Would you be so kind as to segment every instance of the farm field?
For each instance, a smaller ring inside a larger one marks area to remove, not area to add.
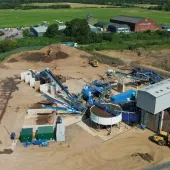
[[[134,16],[145,17],[153,19],[158,23],[161,24],[170,24],[170,17],[169,12],[155,11],[145,9],[135,8],[87,8],[79,9],[81,8],[77,9],[49,9],[43,10],[39,9],[35,10],[0,10],[0,23],[1,27],[9,27],[24,26],[28,26],[36,24],[41,24],[43,20],[44,21],[48,21],[50,24],[54,22],[54,20],[58,19],[63,21],[65,22],[77,17],[81,18],[85,18],[89,13],[93,14],[93,16],[99,20],[109,21],[110,18],[120,15],[125,15]]]
[[[41,6],[57,5],[61,5],[65,4],[63,5],[67,4],[71,6],[71,8],[80,8],[84,7],[82,8],[89,7],[96,7],[94,8],[100,7],[98,8],[103,7],[107,7],[111,5],[106,5],[92,4],[87,4],[75,3],[61,2],[63,3],[56,2],[58,3],[30,3],[30,5]]]

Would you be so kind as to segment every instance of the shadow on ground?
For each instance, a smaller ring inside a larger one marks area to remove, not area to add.
[[[4,115],[9,101],[12,97],[12,93],[16,91],[17,89],[18,91],[18,89],[17,85],[20,84],[21,81],[19,80],[17,76],[13,77],[11,77],[1,80],[0,81],[0,97],[1,95],[0,100],[0,124],[2,120]]]

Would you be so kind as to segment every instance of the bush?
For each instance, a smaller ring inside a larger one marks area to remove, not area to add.
[[[0,53],[4,53],[5,52],[10,51],[18,47],[19,47],[19,46],[16,41],[13,40],[13,41],[6,39],[1,41],[0,42]]]
[[[112,33],[103,33],[103,40],[105,40],[111,42],[112,40]]]
[[[29,37],[30,31],[29,29],[24,29],[22,33],[23,35],[23,37]]]
[[[48,25],[50,26],[47,28],[47,30],[44,35],[46,37],[53,38],[57,36],[57,35],[61,33],[59,32],[58,28],[58,24],[55,23],[55,24]]]
[[[136,45],[131,45],[127,48],[130,50],[135,50],[137,48]]]

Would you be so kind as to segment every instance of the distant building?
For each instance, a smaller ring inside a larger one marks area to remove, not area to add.
[[[88,24],[90,28],[91,32],[93,32],[98,33],[102,31],[101,28],[93,26],[94,25]]]
[[[111,23],[113,24],[111,25],[109,25],[108,30],[109,31],[115,33],[128,32],[130,32],[130,27],[128,25],[124,24]]]
[[[66,27],[66,25],[58,25],[58,30],[64,30]]]
[[[30,31],[37,37],[42,37],[46,31],[48,27],[49,26],[39,26],[35,27],[30,27]],[[58,30],[64,30],[66,27],[66,25],[58,25]]]
[[[87,19],[88,24],[89,24],[93,25],[97,23],[99,21],[95,18],[89,18],[91,19]]]
[[[161,25],[162,29],[165,30],[170,31],[170,26],[165,25]]]
[[[113,23],[105,21],[101,21],[93,25],[96,27],[99,27],[103,29],[103,31],[108,31],[108,27],[113,24]]]
[[[109,22],[121,24],[125,24],[129,26],[131,31],[138,32],[150,30],[160,30],[162,29],[160,25],[156,24],[156,22],[150,19],[143,18],[139,17],[125,16],[119,16],[117,17],[109,20],[111,21]]]
[[[42,37],[46,31],[48,27],[46,26],[40,26],[36,27],[30,27],[30,31],[37,37]]]

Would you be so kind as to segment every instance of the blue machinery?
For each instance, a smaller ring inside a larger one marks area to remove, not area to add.
[[[64,100],[65,100],[70,104],[66,104],[56,99],[52,98],[45,94],[42,95],[49,100],[53,101],[55,103],[60,103],[58,104],[62,105],[71,111],[71,110],[77,112],[75,113],[80,112],[84,112],[86,110],[82,103],[79,102],[79,98],[78,96],[73,94],[73,95],[69,93],[68,88],[66,86],[62,85],[62,83],[56,79],[52,72],[47,68],[47,69],[43,70],[45,71],[40,72],[40,75],[45,75],[52,80],[53,83],[63,91],[65,95]]]
[[[95,81],[90,84],[85,86],[82,90],[81,95],[70,94],[67,87],[63,85],[60,81],[57,80],[51,71],[48,68],[43,71],[37,74],[38,73],[31,72],[31,74],[39,79],[42,78],[46,80],[50,80],[51,83],[55,84],[55,86],[60,88],[65,96],[61,96],[64,98],[64,102],[50,96],[50,94],[45,94],[45,92],[42,96],[51,101],[61,106],[62,107],[57,107],[42,105],[43,108],[49,108],[55,110],[60,110],[69,113],[74,113],[78,114],[83,113],[87,110],[87,108],[92,106],[95,105],[100,108],[116,116],[120,111],[124,120],[129,122],[129,119],[133,119],[132,122],[135,118],[135,121],[139,121],[139,117],[134,117],[137,115],[133,114],[135,112],[123,111],[113,110],[113,109],[103,104],[102,105],[103,97],[103,96],[107,95],[111,89],[111,85],[109,83],[105,83],[101,81]],[[142,70],[134,69],[131,74],[127,74],[119,72],[116,71],[115,73],[120,75],[121,76],[129,77],[134,79],[137,80],[144,81],[148,81],[151,83],[162,80],[162,77],[161,77],[152,71],[148,70]],[[86,103],[82,103],[85,99]]]
[[[131,73],[129,74],[124,73],[117,71],[115,71],[115,74],[121,77],[125,77],[130,78],[137,81],[146,82],[150,82],[148,83],[153,84],[161,81],[164,79],[159,75],[154,72],[155,71],[143,69],[137,68],[133,68]]]

